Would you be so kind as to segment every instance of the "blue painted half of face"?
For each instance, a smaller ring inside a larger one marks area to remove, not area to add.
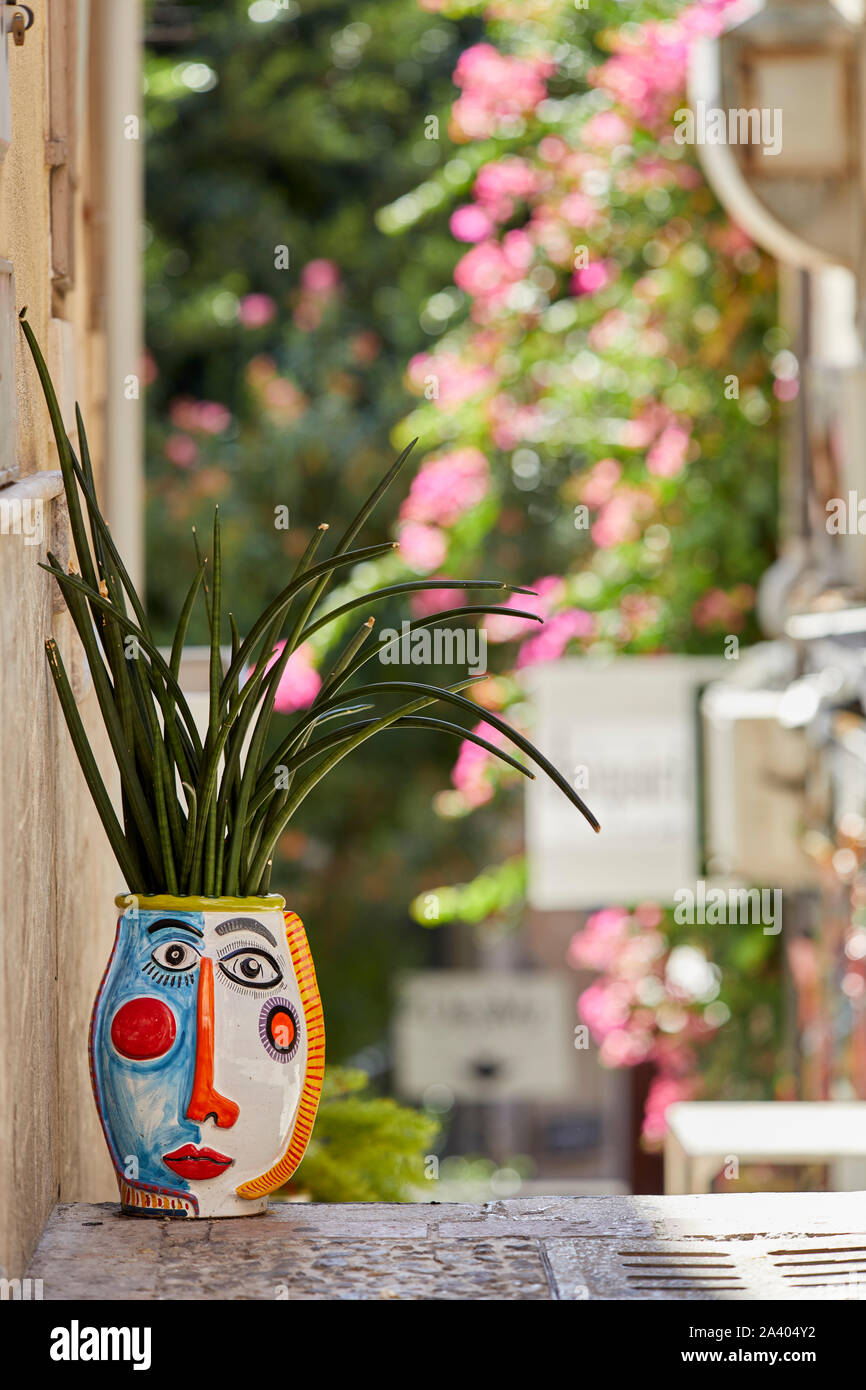
[[[197,1144],[202,1136],[200,1126],[184,1117],[192,1093],[195,1063],[198,973],[204,918],[202,912],[161,912],[127,907],[120,921],[114,956],[97,1006],[93,1038],[94,1087],[117,1171],[134,1184],[143,1183],[181,1194],[189,1190],[189,1183],[171,1172],[162,1162],[163,1155],[186,1143]],[[174,1039],[162,1054],[148,1059],[123,1056],[112,1039],[112,1023],[126,1002],[144,998],[159,999],[169,1008],[174,1020]],[[171,961],[189,962],[189,968],[169,969],[163,963],[167,952]],[[173,943],[179,943],[184,950],[171,949]]]

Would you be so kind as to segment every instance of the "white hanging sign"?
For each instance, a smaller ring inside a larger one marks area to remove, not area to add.
[[[543,911],[631,904],[646,898],[670,903],[676,890],[694,883],[700,872],[699,825],[698,693],[706,683],[723,675],[728,663],[716,658],[626,656],[603,663],[589,658],[570,658],[533,668],[526,677],[534,714],[533,740],[566,776],[601,822],[602,832],[595,837],[548,779],[541,775],[527,787],[526,834],[529,863],[529,902]]]

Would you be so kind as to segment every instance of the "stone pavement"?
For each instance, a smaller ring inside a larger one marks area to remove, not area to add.
[[[860,1299],[866,1296],[866,1193],[742,1194],[675,1197],[520,1197],[476,1206],[448,1204],[275,1204],[266,1215],[244,1219],[190,1221],[123,1216],[115,1205],[62,1204],[55,1208],[26,1274],[42,1280],[45,1300],[381,1300],[788,1299]]]

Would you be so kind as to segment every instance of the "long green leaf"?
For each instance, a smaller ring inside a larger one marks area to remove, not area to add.
[[[243,642],[224,679],[220,707],[221,716],[227,703],[230,684],[241,672],[245,664],[250,663],[255,647],[268,632],[273,623],[284,618],[294,597],[310,584],[340,567],[372,560],[394,549],[394,543],[388,542],[341,554],[336,554],[314,566],[297,577],[271,602],[255,622]],[[264,654],[266,662],[270,653],[259,653],[258,662]]]
[[[484,709],[455,691],[417,682],[396,681],[379,683],[378,689],[396,691],[419,691],[438,692],[437,698],[470,712],[475,717],[497,729],[526,754],[555,784],[579,811],[597,833],[600,829],[600,824],[594,815],[555,766],[535,746],[530,740],[516,730],[494,712]],[[350,694],[355,695],[364,694],[373,687],[356,687]]]
[[[431,696],[422,696],[408,702],[371,723],[368,727],[358,731],[344,744],[328,753],[322,761],[292,792],[284,806],[280,808],[279,815],[266,824],[259,849],[247,875],[247,882],[255,884],[260,880],[279,838],[298,806],[322,779],[328,773],[357,747],[404,716],[413,714],[440,698],[441,691]],[[465,685],[470,682],[463,681],[459,685]]]
[[[83,582],[79,576],[64,573],[57,564],[47,564],[39,562],[41,567],[51,574],[58,582],[62,582],[85,595],[91,604],[112,616],[122,630],[135,637],[138,645],[149,658],[165,682],[184,717],[184,721],[198,756],[202,755],[202,747],[196,726],[185,698],[176,680],[158,649],[132,618],[119,612],[109,600]]]
[[[220,650],[221,630],[221,590],[222,586],[221,563],[221,541],[218,506],[214,512],[212,561],[213,585],[211,601],[210,659],[209,680],[210,693],[209,706],[208,747],[215,743],[219,735],[220,717],[219,705],[222,670]],[[221,840],[223,828],[217,825],[216,803],[207,807],[208,818],[203,879],[205,896],[215,896],[218,890],[215,879],[218,835]]]
[[[129,888],[134,891],[144,888],[148,881],[118,821],[88,741],[56,642],[53,638],[46,641],[45,646],[50,670],[76,754],[112,849]]]
[[[122,723],[114,699],[114,692],[97,644],[86,603],[71,583],[71,576],[65,576],[58,571],[58,581],[87,656],[95,691],[112,749],[120,774],[122,784],[153,869],[158,874],[161,867],[161,856],[156,825],[146,796],[137,772],[133,756],[127,746]]]
[[[371,602],[405,593],[451,589],[473,590],[490,589],[527,595],[534,595],[534,590],[497,580],[473,580],[465,581],[450,579],[407,581],[386,586],[361,595],[328,612],[305,628],[299,638],[299,642],[305,642],[323,627],[359,607],[365,607]]]

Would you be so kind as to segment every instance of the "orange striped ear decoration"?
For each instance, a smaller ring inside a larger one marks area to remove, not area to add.
[[[302,922],[296,913],[284,912],[287,940],[303,1007],[307,1036],[307,1063],[298,1111],[288,1148],[280,1160],[264,1174],[241,1185],[236,1190],[239,1196],[250,1199],[259,1198],[285,1184],[291,1177],[300,1163],[311,1136],[321,1093],[324,1075],[325,1040],[323,1014],[313,961]]]

